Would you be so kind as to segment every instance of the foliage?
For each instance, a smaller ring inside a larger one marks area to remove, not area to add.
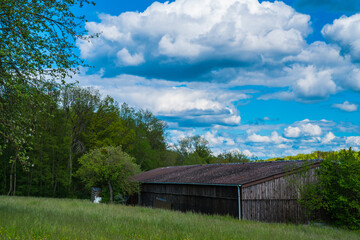
[[[9,172],[3,172],[5,176],[9,174],[9,195],[15,195],[16,189],[16,171],[18,162],[25,171],[30,164],[29,159],[29,154],[34,146],[34,130],[37,126],[39,115],[43,116],[46,112],[49,101],[49,92],[56,92],[60,85],[53,80],[62,80],[62,85],[66,85],[63,77],[68,76],[80,65],[84,65],[76,54],[76,40],[80,38],[84,39],[86,34],[83,28],[85,20],[80,16],[75,16],[72,12],[72,7],[81,6],[85,3],[91,3],[87,0],[30,0],[1,0],[0,5],[0,127],[0,136],[1,142],[0,155],[4,155],[10,166]]]
[[[212,156],[213,158],[212,153],[208,145],[209,144],[207,140],[200,136],[197,135],[193,136],[184,138],[179,141],[178,145],[175,146],[177,151],[179,155],[177,162],[177,166],[178,165],[205,164],[210,163]]]
[[[27,121],[29,132],[25,131],[27,136],[19,142],[26,153],[22,162],[20,157],[13,161],[15,154],[15,145],[6,143],[7,139],[0,138],[0,144],[3,153],[0,159],[0,194],[7,194],[12,189],[11,195],[22,195],[62,197],[76,197],[83,198],[89,196],[89,191],[78,178],[74,178],[74,174],[79,167],[78,159],[90,150],[107,146],[122,146],[123,151],[134,157],[143,170],[147,170],[166,165],[167,162],[174,162],[175,156],[166,149],[164,129],[164,123],[147,111],[136,110],[124,104],[120,107],[109,95],[102,99],[98,91],[90,88],[81,88],[76,85],[68,86],[62,86],[58,84],[48,82],[42,86],[41,107],[37,107],[34,99],[30,97],[25,99],[22,104],[15,104],[15,107],[21,107],[23,119]],[[4,129],[10,133],[20,135],[16,130],[10,131],[0,124],[0,130]]]
[[[130,134],[135,134],[132,144],[127,144],[123,145],[125,151],[135,158],[138,165],[140,165],[142,170],[148,170],[153,169],[161,165],[161,160],[166,153],[165,133],[164,132],[166,127],[165,123],[157,118],[149,111],[145,111],[141,109],[137,111],[133,108],[130,107],[125,103],[120,106],[120,118],[125,122],[125,126],[133,133]]]
[[[85,22],[84,17],[80,16],[75,16],[71,10],[74,6],[78,6],[82,7],[84,3],[90,3],[90,0],[34,0],[30,1],[26,0],[2,0],[0,4],[0,35],[2,40],[0,46],[0,60],[1,80],[16,83],[16,79],[20,79],[36,87],[40,76],[46,75],[56,78],[63,78],[67,75],[69,70],[83,63],[75,53],[76,46],[75,41],[80,38],[85,39],[86,31],[82,29]]]
[[[141,170],[133,158],[121,150],[121,147],[103,147],[101,148],[95,149],[84,155],[79,159],[80,167],[77,172],[77,174],[88,187],[99,186],[103,188],[108,187],[110,195],[110,203],[113,203],[113,191],[128,195],[132,194],[138,191],[138,183],[130,178]]]
[[[299,154],[294,156],[290,156],[271,158],[264,161],[276,161],[293,160],[311,160],[320,159],[324,159],[332,155],[333,153],[332,151],[328,152],[320,151],[315,151],[309,154]]]
[[[360,153],[350,150],[342,150],[336,153],[334,153],[323,161],[318,171],[318,181],[307,186],[301,201],[311,212],[322,211],[328,220],[337,225],[345,226],[351,229],[360,229]]]
[[[248,221],[244,220],[240,221],[234,218],[226,216],[202,215],[190,212],[185,213],[160,209],[156,209],[119,205],[92,204],[89,200],[57,199],[18,197],[8,197],[0,196],[0,239],[111,239],[196,239],[237,239],[268,240],[272,239],[283,240],[300,240],[305,239],[328,240],[359,240],[360,232],[334,228],[309,225],[275,224]]]
[[[240,152],[225,152],[220,154],[215,158],[213,158],[213,162],[211,163],[244,163],[249,162],[253,159]]]

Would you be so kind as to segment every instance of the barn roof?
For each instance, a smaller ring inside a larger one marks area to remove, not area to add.
[[[315,167],[320,164],[321,160],[310,160],[306,161],[284,161],[262,162],[239,163],[223,164],[192,165],[184,166],[176,166],[159,168],[142,173],[133,177],[138,181],[144,183],[163,183],[186,184],[209,184],[232,185],[241,185],[245,187],[276,178],[284,176],[290,172],[300,168],[306,164],[310,164],[311,167]]]

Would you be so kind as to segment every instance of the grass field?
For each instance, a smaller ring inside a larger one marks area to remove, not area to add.
[[[47,199],[23,197],[10,197],[0,196],[0,239],[170,239],[265,239],[287,240],[294,239],[322,239],[326,240],[337,239],[356,240],[360,239],[360,232],[350,231],[328,227],[304,225],[275,224],[241,221],[230,217],[212,216],[155,209],[115,205],[93,204],[84,200],[58,199]]]

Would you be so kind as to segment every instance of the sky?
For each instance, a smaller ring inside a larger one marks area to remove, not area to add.
[[[88,20],[85,27],[90,34],[101,33],[99,37],[90,41],[77,40],[79,55],[95,68],[82,68],[81,73],[74,77],[81,85],[98,89],[104,95],[110,95],[120,103],[125,102],[138,109],[147,109],[167,124],[166,134],[169,145],[176,144],[180,138],[196,135],[202,136],[208,141],[212,151],[216,154],[224,152],[236,151],[262,159],[308,153],[318,150],[323,151],[337,150],[350,147],[360,150],[360,0],[296,0],[274,1],[244,0],[182,0],[154,2],[150,0],[117,1],[113,0],[95,0],[97,6],[88,6],[76,12],[85,15]]]

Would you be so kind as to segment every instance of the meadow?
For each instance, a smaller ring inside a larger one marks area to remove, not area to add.
[[[87,200],[59,199],[24,197],[12,197],[0,196],[0,239],[132,239],[259,239],[263,240],[270,239],[286,240],[295,239],[312,239],[321,240],[342,239],[351,240],[360,239],[360,232],[352,231],[325,226],[264,223],[245,221],[240,221],[231,217],[203,215],[192,213],[186,213],[157,209],[118,205],[94,204]]]

